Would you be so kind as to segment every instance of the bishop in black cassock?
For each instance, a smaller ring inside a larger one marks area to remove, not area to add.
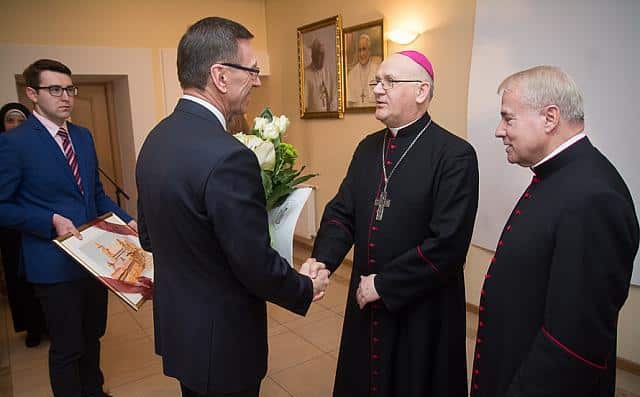
[[[359,145],[337,194],[326,207],[312,255],[334,272],[353,244],[355,251],[334,389],[335,397],[376,396],[404,396],[462,397],[467,395],[465,343],[465,299],[463,269],[476,213],[478,194],[478,171],[476,154],[470,145],[432,121],[426,110],[432,93],[433,71],[424,55],[410,51],[390,56],[379,68],[374,91],[377,100],[376,117],[389,127],[368,136]],[[361,276],[370,282],[379,297],[360,308],[357,295],[362,290]]]
[[[633,262],[638,246],[638,222],[629,190],[615,168],[591,143],[583,132],[582,96],[568,75],[554,67],[537,67],[511,76],[502,83],[502,120],[495,134],[505,143],[509,162],[532,167],[534,176],[506,222],[481,292],[479,320],[471,389],[471,397],[568,397],[613,397],[615,393],[616,339],[618,314],[628,294]]]

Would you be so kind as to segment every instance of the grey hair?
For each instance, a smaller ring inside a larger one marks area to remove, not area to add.
[[[434,81],[430,74],[426,72],[426,69],[424,72],[424,81],[428,82],[430,85],[429,97],[427,98],[430,100],[432,99],[434,95],[435,85]]]
[[[534,109],[541,109],[546,106],[553,105],[558,106],[562,118],[568,121],[584,123],[583,96],[575,82],[568,74],[559,68],[554,66],[542,65],[518,72],[506,78],[498,87],[498,94],[502,95],[507,90],[519,92],[525,104]]]
[[[433,98],[435,89],[434,80],[428,72],[421,66],[417,64],[417,70],[419,70],[419,74],[418,79],[424,82],[425,82],[429,83],[430,87],[428,98],[429,102]]]
[[[237,62],[238,40],[243,39],[252,39],[253,35],[241,24],[221,17],[207,17],[190,26],[179,42],[177,54],[177,65],[179,82],[183,89],[192,88],[205,89],[209,76],[210,67],[214,64],[220,62]]]

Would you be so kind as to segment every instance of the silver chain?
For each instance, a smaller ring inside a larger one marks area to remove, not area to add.
[[[387,186],[389,181],[391,177],[395,171],[407,154],[417,141],[430,125],[433,119],[430,119],[426,126],[423,128],[413,140],[408,147],[401,156],[394,166],[390,172],[388,176],[387,175],[385,162],[386,138],[387,134],[385,133],[383,140],[382,155],[382,166],[383,174],[385,182],[383,190],[386,192]]]

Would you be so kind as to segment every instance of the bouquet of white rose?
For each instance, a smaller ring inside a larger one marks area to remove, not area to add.
[[[262,181],[265,192],[267,210],[270,210],[283,202],[289,194],[293,192],[296,186],[308,180],[318,174],[301,175],[304,166],[297,171],[294,167],[298,154],[295,148],[290,144],[282,142],[283,135],[290,123],[286,116],[274,116],[270,109],[266,108],[254,121],[254,125],[251,131],[252,135],[238,133],[233,135],[256,154],[261,170]]]

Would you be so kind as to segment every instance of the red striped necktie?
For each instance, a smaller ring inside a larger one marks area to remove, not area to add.
[[[82,184],[82,180],[80,175],[79,168],[76,156],[70,141],[68,133],[64,127],[60,127],[57,134],[62,140],[62,144],[64,153],[72,172],[81,193],[84,194],[84,192]]]

